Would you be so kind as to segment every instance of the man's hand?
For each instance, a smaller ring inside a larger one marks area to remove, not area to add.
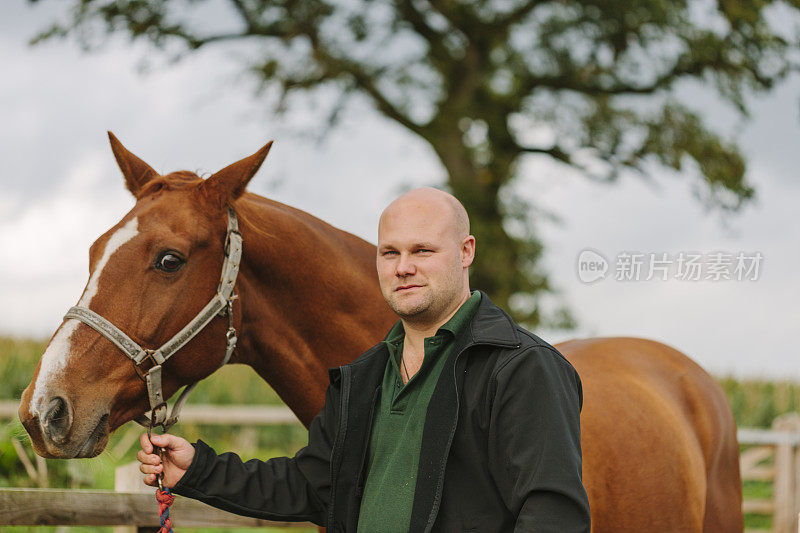
[[[162,483],[164,487],[171,488],[180,480],[190,466],[195,453],[194,447],[185,439],[169,434],[151,434],[151,441],[145,433],[140,436],[141,449],[137,454],[137,459],[141,463],[139,468],[142,473],[146,474],[143,481],[147,486],[158,486],[156,475],[164,472]],[[165,463],[162,466],[160,456],[154,452],[153,444],[164,449]]]

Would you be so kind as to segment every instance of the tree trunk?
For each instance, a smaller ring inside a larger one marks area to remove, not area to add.
[[[517,292],[532,295],[547,289],[546,277],[536,274],[533,268],[541,248],[535,239],[527,240],[509,235],[504,226],[506,209],[499,196],[500,190],[512,177],[512,158],[504,159],[502,163],[495,157],[491,166],[476,163],[475,151],[463,144],[460,131],[456,127],[432,143],[448,174],[448,184],[452,192],[462,203],[469,214],[471,230],[476,239],[476,257],[470,272],[470,287],[484,290],[496,304],[507,310],[514,318],[532,326],[538,324],[540,318],[538,308],[522,310],[512,308],[509,304],[510,297]]]

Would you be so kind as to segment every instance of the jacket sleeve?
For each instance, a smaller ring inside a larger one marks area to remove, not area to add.
[[[491,406],[488,449],[490,468],[507,507],[517,516],[515,532],[590,532],[590,518],[588,498],[582,482],[582,462],[580,442],[580,412],[582,405],[582,389],[579,376],[570,363],[553,348],[537,346],[516,353],[497,371]]]
[[[294,457],[278,457],[264,461],[253,459],[243,462],[237,454],[229,452],[217,455],[214,450],[201,440],[194,444],[195,455],[188,470],[171,491],[195,499],[210,505],[236,514],[269,520],[284,521],[310,521],[321,526],[325,525],[330,492],[330,458],[336,430],[336,407],[333,403],[329,386],[324,407],[310,424],[308,445],[297,452]]]

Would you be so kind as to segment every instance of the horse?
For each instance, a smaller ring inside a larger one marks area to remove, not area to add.
[[[153,350],[181,332],[218,290],[220,266],[228,263],[229,212],[236,216],[244,250],[227,312],[215,316],[169,360],[161,361],[163,398],[210,375],[224,362],[249,365],[265,379],[306,427],[323,405],[329,367],[345,364],[381,339],[397,319],[382,298],[375,270],[376,246],[300,210],[246,191],[272,144],[204,179],[192,172],[179,171],[161,175],[127,149],[109,132],[110,146],[136,205],[90,247],[89,278],[78,305],[101,316],[141,348],[146,365],[158,366]],[[577,369],[583,384],[582,433],[583,479],[589,498],[593,532],[691,531],[726,532],[743,531],[742,500],[736,427],[722,388],[698,365],[676,349],[652,340],[633,338],[596,338],[566,341],[555,346]],[[101,453],[111,432],[153,408],[141,368],[95,327],[68,314],[51,338],[20,401],[19,415],[37,454],[49,458],[87,458]],[[226,333],[234,330],[239,341],[226,362]]]

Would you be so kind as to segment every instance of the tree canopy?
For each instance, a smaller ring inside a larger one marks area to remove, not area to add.
[[[331,87],[340,98],[329,116],[333,123],[351,95],[364,95],[379,113],[429,142],[447,172],[447,186],[467,207],[480,250],[470,279],[527,324],[570,325],[571,317],[564,308],[544,316],[539,307],[514,304],[553,290],[539,262],[543,247],[536,233],[534,210],[514,195],[512,185],[523,157],[546,157],[595,179],[612,183],[623,171],[643,174],[654,165],[690,173],[708,206],[735,211],[755,195],[746,178],[746,162],[736,142],[707,126],[700,114],[681,99],[678,89],[683,82],[694,81],[711,87],[743,117],[748,113],[748,94],[768,91],[797,67],[798,29],[784,27],[799,14],[800,0],[533,0],[73,0],[70,17],[44,30],[35,40],[76,34],[86,45],[97,35],[123,33],[161,48],[177,44],[186,52],[234,41],[256,40],[262,43],[260,57],[247,68],[265,87],[279,89],[278,111],[291,102],[290,95]],[[233,24],[224,28],[207,28],[193,15],[210,4],[229,10]]]

